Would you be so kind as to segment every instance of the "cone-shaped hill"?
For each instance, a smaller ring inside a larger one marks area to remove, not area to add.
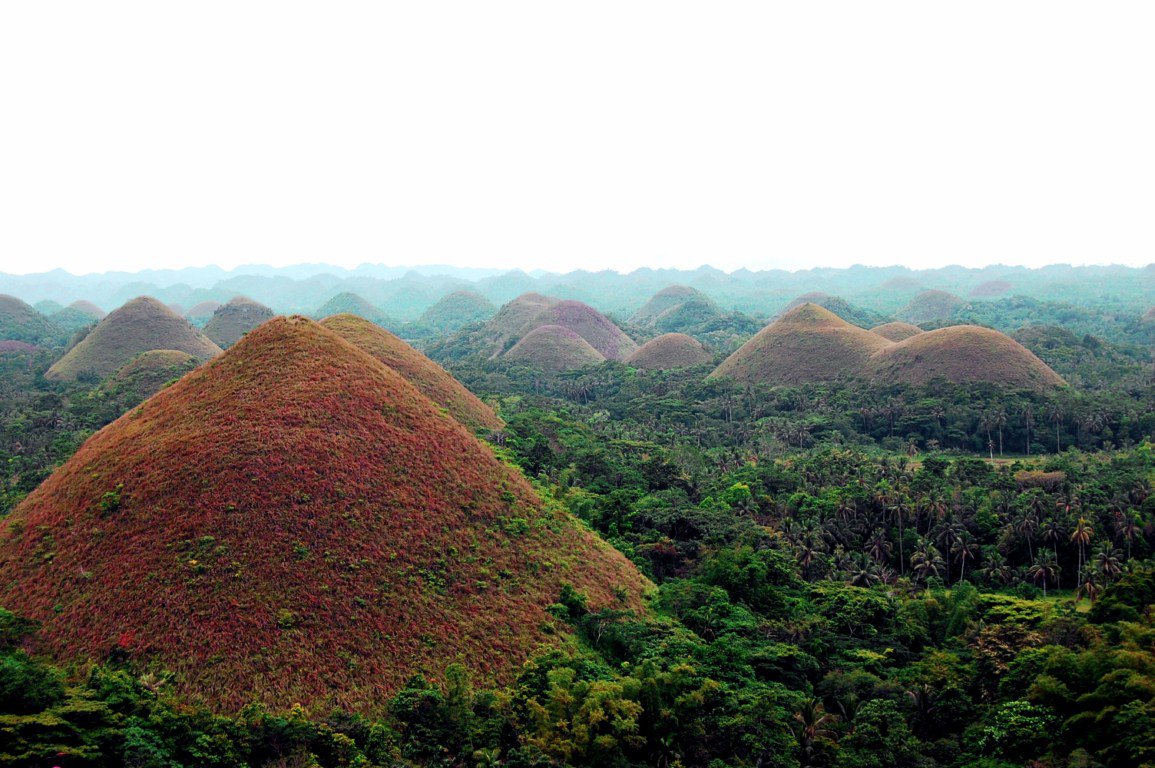
[[[185,352],[202,361],[220,354],[220,348],[182,318],[175,315],[164,304],[150,297],[141,297],[133,300],[111,313],[45,373],[45,377],[54,380],[70,380],[88,372],[104,379],[141,353],[157,349],[174,350]]]
[[[331,298],[313,314],[317,319],[343,314],[351,314],[361,317],[381,326],[394,328],[398,325],[397,321],[356,293],[348,292],[343,292]]]
[[[899,320],[918,325],[949,320],[957,309],[963,306],[964,302],[958,297],[942,290],[928,290],[919,293],[911,299],[909,303],[897,312],[895,316]]]
[[[779,313],[778,317],[785,316],[795,309],[808,303],[817,305],[828,310],[847,322],[860,327],[867,327],[881,323],[885,320],[885,316],[871,310],[856,306],[841,297],[821,292],[811,292],[801,295],[792,301]]]
[[[562,300],[545,309],[534,321],[534,326],[557,325],[570,329],[579,335],[603,356],[608,359],[621,361],[638,349],[637,344],[610,320],[595,309],[584,303],[572,300]]]
[[[217,359],[197,369],[99,432],[12,512],[0,533],[0,604],[42,623],[35,649],[59,659],[105,658],[112,650],[173,671],[176,692],[223,712],[255,700],[282,711],[298,701],[314,714],[340,709],[379,715],[389,698],[412,674],[439,675],[448,663],[461,662],[481,685],[509,681],[538,642],[554,642],[547,610],[567,582],[588,595],[592,606],[640,608],[646,581],[626,559],[558,508],[544,506],[524,478],[392,369],[310,319],[280,317],[265,323]]]
[[[1003,280],[993,280],[981,283],[972,290],[969,295],[976,298],[1001,296],[1012,291],[1014,286],[1010,282]]]
[[[898,342],[919,334],[924,333],[924,330],[913,324],[895,321],[873,327],[870,330],[888,340],[894,342]]]
[[[101,320],[108,315],[98,305],[86,300],[77,300],[70,304],[68,308],[74,309],[90,316],[96,321]]]
[[[487,321],[495,315],[497,307],[482,295],[472,291],[462,290],[447,295],[425,310],[418,321],[422,325],[441,332],[453,332],[469,324]]]
[[[953,326],[919,334],[884,348],[875,353],[865,367],[864,376],[873,381],[891,383],[925,384],[939,378],[956,383],[990,383],[1007,387],[1041,391],[1065,385],[1065,381],[1028,349],[1004,334],[988,328],[964,325]]]
[[[432,401],[442,407],[472,430],[484,429],[497,430],[504,425],[491,408],[474,395],[439,365],[387,330],[363,318],[348,313],[325,318],[321,324],[399,373]]]
[[[73,306],[68,306],[50,315],[49,319],[59,328],[68,333],[74,333],[79,330],[95,324],[102,318]]]
[[[274,313],[270,308],[261,303],[245,297],[235,297],[215,310],[212,317],[204,327],[204,334],[223,349],[227,349],[237,342],[242,336],[273,317]]]
[[[657,324],[661,317],[677,311],[681,307],[689,302],[694,302],[697,306],[713,308],[714,314],[721,314],[714,302],[705,294],[691,287],[682,285],[674,285],[661,290],[656,294],[642,307],[630,317],[630,322],[636,325],[651,327]]]
[[[710,377],[729,377],[741,382],[792,385],[833,380],[857,374],[872,354],[891,343],[879,335],[852,325],[828,310],[814,304],[805,304],[794,309],[766,327],[730,356],[712,373]]]
[[[483,340],[488,346],[486,351],[490,357],[495,357],[509,350],[517,341],[540,324],[535,322],[538,317],[545,310],[558,302],[557,299],[533,292],[523,294],[503,305],[482,331]]]
[[[127,401],[136,404],[150,397],[164,387],[168,382],[179,378],[193,369],[200,363],[197,359],[188,353],[176,350],[152,350],[139,355],[105,380],[100,387],[103,392],[123,397]]]
[[[557,325],[547,325],[536,328],[529,333],[504,355],[504,359],[525,364],[529,367],[551,372],[568,371],[603,362],[605,357],[573,330]]]
[[[195,325],[203,327],[212,317],[215,312],[223,305],[219,302],[214,300],[207,300],[198,303],[189,309],[185,316],[189,321]]]
[[[629,365],[639,369],[662,370],[684,368],[707,364],[712,360],[712,356],[701,343],[688,335],[677,333],[670,333],[659,336],[643,345],[624,361]]]
[[[10,340],[21,341],[36,345],[47,342],[60,333],[60,329],[24,301],[13,296],[0,294],[0,340]]]

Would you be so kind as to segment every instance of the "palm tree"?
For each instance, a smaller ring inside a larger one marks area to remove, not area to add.
[[[955,519],[940,526],[933,540],[941,546],[943,551],[951,552],[955,543],[962,534],[967,530]],[[949,583],[951,579],[950,560],[948,559],[946,563],[947,571],[947,582]]]
[[[1021,417],[1026,431],[1026,454],[1029,456],[1031,452],[1031,445],[1030,441],[1031,435],[1031,431],[1034,425],[1034,414],[1030,403],[1024,405],[1021,413]]]
[[[1064,415],[1061,409],[1058,405],[1053,404],[1047,407],[1046,416],[1047,420],[1055,426],[1056,446],[1056,453],[1061,453],[1060,442],[1060,427],[1063,422]]]
[[[1122,572],[1122,565],[1119,551],[1112,546],[1109,541],[1104,541],[1097,552],[1096,559],[1096,566],[1098,571],[1108,583],[1117,578]]]
[[[881,529],[875,529],[872,534],[868,542],[867,552],[877,563],[883,563],[888,561],[892,551],[892,546],[889,540]]]
[[[1080,517],[1074,527],[1070,536],[1071,541],[1077,544],[1079,553],[1078,560],[1079,576],[1081,580],[1081,573],[1085,560],[1085,549],[1089,544],[1093,536],[1093,527],[1085,517]]]
[[[1126,551],[1127,559],[1131,560],[1131,549],[1133,539],[1137,536],[1141,536],[1141,527],[1138,519],[1135,514],[1129,512],[1125,512],[1117,519],[1116,526],[1116,533],[1126,541]]]
[[[1052,545],[1056,561],[1058,560],[1058,544],[1063,536],[1063,530],[1061,524],[1052,517],[1047,517],[1039,527],[1040,537],[1043,542]]]
[[[932,576],[938,576],[944,564],[941,552],[924,538],[919,541],[918,546],[911,557],[912,568],[919,578],[924,582]]]
[[[819,742],[830,740],[835,736],[832,727],[837,717],[826,712],[821,701],[815,697],[803,702],[799,710],[792,715],[797,724],[792,727],[800,747],[801,765],[808,766],[815,764],[816,748]]]
[[[1009,565],[1003,555],[996,550],[991,554],[984,556],[985,565],[979,570],[980,576],[989,582],[1006,585],[1014,575],[1013,569]]]
[[[960,581],[965,581],[965,577],[966,561],[969,559],[973,560],[977,549],[977,544],[969,532],[964,529],[956,539],[951,547],[951,551],[959,562],[961,567]]]
[[[1081,583],[1076,592],[1076,599],[1080,599],[1084,596],[1088,597],[1092,603],[1095,601],[1102,591],[1102,587],[1098,581],[1098,576],[1096,572],[1093,568],[1088,567],[1082,577]]]
[[[1007,424],[1007,415],[1006,410],[1000,407],[999,411],[994,415],[993,419],[998,433],[999,449],[1000,457],[1003,456],[1003,432]]]
[[[1047,595],[1047,584],[1053,581],[1057,584],[1061,569],[1051,552],[1040,552],[1028,570],[1027,575],[1038,587],[1041,583],[1044,594],[1044,599]]]
[[[847,581],[854,586],[868,587],[880,581],[879,566],[864,553],[855,553],[850,559],[846,571]]]
[[[1033,535],[1038,526],[1038,513],[1033,509],[1028,509],[1022,512],[1015,525],[1015,530],[1026,539],[1028,546],[1029,559],[1034,560],[1033,541]]]

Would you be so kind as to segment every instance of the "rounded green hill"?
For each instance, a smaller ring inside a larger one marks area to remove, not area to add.
[[[204,327],[205,335],[224,350],[234,344],[244,335],[273,317],[274,313],[270,308],[261,303],[245,297],[235,297],[215,310],[212,317]]]

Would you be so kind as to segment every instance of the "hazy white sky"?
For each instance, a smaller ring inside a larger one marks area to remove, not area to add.
[[[1155,254],[1155,2],[1016,2],[605,2],[124,2],[0,3],[0,270],[24,272],[61,267],[77,272],[211,264],[326,262],[444,263],[559,270],[712,264],[723,269],[866,264],[1150,263]]]

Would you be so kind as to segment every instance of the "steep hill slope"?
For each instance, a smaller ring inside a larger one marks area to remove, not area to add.
[[[130,407],[141,402],[159,391],[169,382],[179,378],[199,365],[199,361],[188,353],[176,350],[153,350],[141,354],[125,365],[101,384],[100,390],[103,394],[123,400]]]
[[[502,357],[507,360],[521,363],[540,370],[554,372],[572,370],[599,363],[605,360],[604,356],[573,330],[557,325],[547,325],[533,329]]]
[[[563,300],[548,307],[533,320],[534,326],[557,325],[570,329],[579,335],[603,356],[611,360],[623,360],[639,348],[636,343],[610,320],[595,309],[579,301]]]
[[[713,305],[717,312],[716,306],[709,296],[694,288],[683,285],[674,285],[663,289],[650,298],[645,304],[630,317],[629,322],[633,324],[645,327],[654,325],[660,316],[677,308],[690,301],[696,301],[708,306]]]
[[[234,344],[244,335],[273,317],[274,313],[270,308],[261,303],[245,297],[235,297],[215,310],[212,317],[204,327],[205,335],[224,350]]]
[[[953,326],[912,336],[901,342],[885,347],[874,354],[865,367],[863,376],[877,382],[923,384],[939,377],[955,383],[985,382],[1008,387],[1041,391],[1066,385],[1064,380],[1028,349],[1000,332],[976,326]]]
[[[221,349],[182,318],[175,315],[162,303],[149,297],[141,297],[131,301],[108,315],[80,342],[70,350],[45,373],[46,378],[57,380],[75,379],[79,375],[89,373],[101,378],[109,376],[141,353],[159,349],[183,351],[202,361],[220,354]]]
[[[856,374],[873,353],[891,343],[878,335],[850,324],[828,310],[813,304],[805,304],[794,309],[762,330],[716,368],[710,377],[730,377],[742,382],[792,385],[811,382],[828,381]]]
[[[479,686],[510,680],[538,642],[556,642],[548,611],[566,582],[588,594],[592,605],[640,607],[645,580],[626,559],[561,510],[544,506],[525,480],[397,373],[314,321],[294,316],[267,321],[219,358],[197,369],[98,433],[14,511],[0,532],[0,604],[42,622],[36,650],[60,659],[106,658],[112,652],[174,671],[173,691],[221,712],[255,700],[282,712],[298,701],[314,714],[341,709],[380,715],[392,692],[414,673],[440,674],[451,661],[465,665]]]
[[[928,290],[919,293],[905,306],[894,315],[898,320],[917,325],[946,321],[950,319],[956,310],[965,305],[962,299],[947,292],[939,290]]]
[[[0,340],[8,340],[21,341],[38,345],[48,342],[61,333],[60,329],[29,305],[17,297],[0,294]]]
[[[203,327],[212,317],[215,312],[223,305],[219,302],[214,300],[207,300],[198,303],[189,309],[185,316],[191,323],[199,327]]]
[[[439,365],[390,332],[366,319],[350,314],[344,314],[325,318],[321,324],[399,373],[432,401],[441,406],[470,429],[499,429],[504,425],[492,409],[475,396]]]
[[[539,325],[536,320],[545,310],[557,303],[558,299],[536,293],[525,293],[505,304],[479,334],[489,357],[495,357],[509,350],[519,339]]]
[[[640,347],[624,361],[629,365],[638,368],[656,370],[664,370],[690,367],[711,363],[712,357],[702,344],[688,335],[676,333],[669,333],[655,338]]]
[[[368,320],[383,327],[396,328],[400,324],[385,312],[369,303],[366,299],[355,293],[345,292],[334,296],[317,309],[313,316],[318,319],[343,314],[352,314]]]
[[[912,324],[898,321],[894,321],[870,328],[871,332],[875,333],[890,341],[895,342],[901,341],[924,332],[921,328]]]

